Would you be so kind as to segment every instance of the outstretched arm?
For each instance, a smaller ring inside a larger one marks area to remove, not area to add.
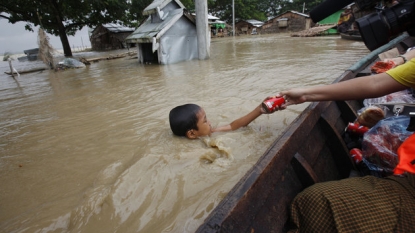
[[[251,122],[261,115],[263,114],[263,110],[261,109],[261,105],[259,105],[252,111],[246,115],[234,121],[227,125],[221,126],[214,129],[213,128],[213,132],[222,132],[235,130],[240,128],[241,127],[246,126]]]
[[[394,65],[397,66],[404,64],[407,61],[412,60],[410,59],[415,58],[415,49],[412,49],[404,54],[395,58],[391,58],[383,60],[385,61],[392,61],[396,64]]]
[[[382,73],[376,75],[366,76],[353,79],[328,85],[317,86],[305,88],[298,88],[280,92],[277,96],[284,96],[286,103],[282,105],[282,110],[287,106],[294,104],[298,104],[306,102],[337,100],[349,100],[371,98],[382,96],[394,92],[406,89],[407,87],[398,82],[386,73]]]

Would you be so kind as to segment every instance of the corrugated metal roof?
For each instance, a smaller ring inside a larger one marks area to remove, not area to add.
[[[309,16],[309,15],[295,11],[289,11],[295,14],[297,14],[308,18]]]
[[[208,15],[208,20],[217,20],[221,19],[215,16],[213,16],[209,14]],[[194,16],[196,16],[196,14],[194,13],[191,14]]]
[[[213,16],[209,14],[208,15],[208,20],[219,20],[219,18],[215,16]],[[194,15],[196,15],[195,13]]]
[[[264,22],[252,19],[248,20],[245,21],[257,27],[259,27],[263,25],[264,23]]]
[[[269,18],[267,22],[268,22],[276,18],[280,17],[285,14],[289,12],[294,13],[292,14],[296,14],[302,16],[306,18],[309,18],[310,16],[306,14],[291,10],[290,10],[288,11],[287,11],[274,17]]]
[[[143,10],[143,15],[149,15],[153,13],[156,13],[158,6],[161,10],[162,9],[168,4],[173,1],[177,3],[181,9],[186,7],[178,0],[154,0],[152,3]]]
[[[153,37],[159,36],[160,37],[159,33],[163,31],[164,32],[168,30],[183,14],[183,9],[178,9],[170,11],[166,18],[162,21],[158,23],[152,23],[151,20],[151,16],[138,28],[130,35],[126,38],[126,41],[131,43],[144,42],[152,42]]]
[[[216,21],[210,22],[207,23],[212,24],[217,24],[215,23],[220,24],[226,24],[226,22],[225,21],[217,20]]]
[[[115,33],[126,32],[132,32],[136,29],[128,27],[119,24],[109,23],[107,24],[106,24],[101,25],[110,31]]]

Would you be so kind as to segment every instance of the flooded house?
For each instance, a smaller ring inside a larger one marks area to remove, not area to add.
[[[211,32],[211,37],[223,37],[228,34],[229,31],[225,21],[219,20],[221,19],[215,16],[209,15],[208,16],[208,22]]]
[[[313,26],[309,28],[304,30],[291,33],[291,36],[298,37],[310,37],[317,36],[334,35],[339,34],[337,30],[337,24],[344,9],[342,9],[323,19],[318,22]]]
[[[256,20],[252,19],[249,19],[251,20],[242,20],[238,21],[235,25],[235,33],[238,35],[253,35],[260,34],[262,25],[265,24],[261,21]]]
[[[274,33],[293,32],[305,30],[310,28],[314,26],[314,24],[308,14],[304,14],[296,11],[287,11],[279,15],[266,21],[262,26],[262,33]]]
[[[125,41],[126,37],[131,34],[134,30],[134,28],[126,27],[119,24],[110,23],[108,24],[103,24],[96,27],[92,32],[90,36],[91,48],[96,51],[110,50],[121,49],[127,48],[127,45]]]
[[[195,19],[185,8],[183,4],[177,0],[156,0],[144,9],[143,14],[149,16],[146,21],[141,24],[135,31],[126,38],[126,42],[137,45],[137,55],[140,63],[149,63],[170,64],[193,59],[198,59],[198,52],[197,35]]]

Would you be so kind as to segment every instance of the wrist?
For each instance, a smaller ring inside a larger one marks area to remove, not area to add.
[[[407,58],[403,55],[401,55],[397,56],[403,59],[403,63],[401,64],[405,64],[407,62]]]
[[[257,106],[256,111],[260,114],[258,115],[264,114],[264,110],[265,111],[262,107],[262,105],[258,105],[260,106]]]

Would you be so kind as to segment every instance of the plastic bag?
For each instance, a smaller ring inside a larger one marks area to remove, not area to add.
[[[390,117],[380,121],[367,132],[364,134],[363,139],[362,146],[363,158],[368,165],[369,169],[373,171],[382,172],[382,176],[391,175],[398,162],[397,150],[404,140],[414,133],[406,130],[410,120],[410,116],[398,116],[396,117]]]
[[[368,107],[369,106],[385,103],[414,103],[415,99],[411,92],[409,92],[406,90],[402,91],[396,92],[377,98],[373,98],[365,99],[363,102],[364,106]]]
[[[85,64],[75,59],[71,58],[66,58],[59,62],[59,65],[64,66],[70,68],[80,68],[85,67]]]

